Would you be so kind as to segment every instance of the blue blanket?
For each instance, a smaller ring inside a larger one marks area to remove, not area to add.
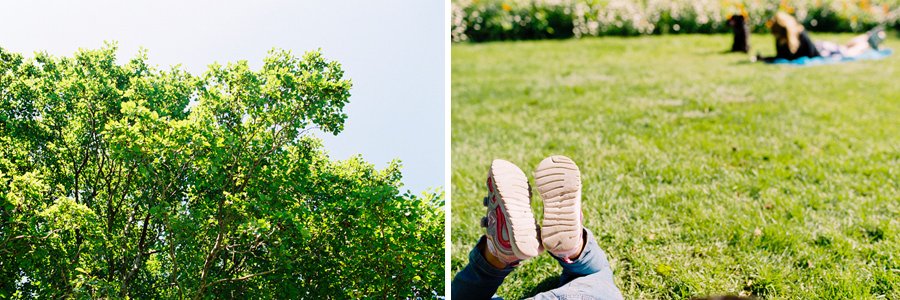
[[[777,64],[801,66],[807,66],[831,64],[863,60],[878,60],[883,59],[891,55],[893,51],[890,49],[882,49],[880,50],[870,50],[860,55],[851,57],[845,57],[838,55],[826,57],[803,57],[793,60],[781,59],[777,59],[770,63]]]

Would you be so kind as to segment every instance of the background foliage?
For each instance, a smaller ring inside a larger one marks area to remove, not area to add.
[[[879,24],[900,27],[900,0],[787,0],[777,1],[745,0],[645,0],[638,1],[624,0],[453,0],[452,5],[452,22],[451,37],[454,42],[468,41],[511,40],[578,37],[589,36],[656,34],[677,33],[719,33],[732,32],[726,21],[730,15],[744,13],[748,15],[751,28],[756,32],[769,32],[765,24],[779,9],[793,14],[808,28],[814,31],[843,32],[854,32],[865,31]]]
[[[319,140],[307,134],[313,127],[334,135],[341,131],[347,115],[342,111],[350,95],[351,82],[345,78],[340,65],[313,51],[297,58],[289,51],[272,50],[259,71],[251,70],[245,60],[225,65],[213,64],[201,77],[175,68],[163,70],[148,65],[145,51],[124,64],[117,64],[114,44],[97,50],[81,50],[71,57],[55,57],[38,52],[32,60],[0,48],[0,235],[0,298],[322,298],[427,296],[443,290],[443,195],[437,192],[416,196],[400,192],[400,163],[395,161],[381,171],[357,157],[344,161],[330,161]]]

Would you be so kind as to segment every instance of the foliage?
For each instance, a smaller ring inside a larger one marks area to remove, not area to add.
[[[467,262],[467,254],[484,232],[480,225],[485,177],[491,158],[508,159],[529,174],[546,155],[560,154],[575,158],[582,172],[584,220],[610,258],[617,284],[628,299],[689,299],[696,295],[751,294],[770,299],[900,299],[900,118],[899,58],[803,68],[746,63],[746,54],[724,54],[732,37],[724,35],[666,35],[658,36],[454,44],[452,50],[452,272],[458,272]],[[504,282],[498,294],[506,299],[520,299],[557,284],[561,268],[548,254],[523,262]],[[751,42],[765,54],[776,52],[769,36],[753,36]],[[854,35],[813,34],[816,40],[847,41]],[[885,47],[900,49],[900,39],[887,39]],[[541,215],[539,196],[532,198],[538,220]]]
[[[200,77],[175,67],[164,71],[149,65],[145,51],[124,64],[117,64],[114,43],[98,50],[81,50],[72,57],[56,57],[38,52],[32,60],[0,48],[0,235],[0,298],[292,298],[403,297],[426,296],[443,289],[443,231],[442,194],[430,193],[420,196],[400,193],[400,163],[395,161],[381,171],[358,157],[336,162],[328,159],[320,141],[307,133],[312,128],[337,135],[343,128],[351,85],[339,63],[326,60],[318,50],[296,58],[290,51],[271,50],[259,71],[252,71],[245,60],[225,65],[214,64]]]
[[[726,22],[731,14],[747,14],[752,29],[757,32],[768,32],[766,22],[780,9],[796,15],[805,26],[814,31],[843,32],[860,32],[880,24],[900,26],[900,0],[801,0],[783,1],[657,0],[630,1],[620,0],[453,0],[451,37],[454,42],[475,41],[537,39],[594,36],[681,33],[719,33],[732,32]]]

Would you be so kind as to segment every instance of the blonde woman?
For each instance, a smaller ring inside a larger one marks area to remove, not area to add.
[[[771,31],[776,40],[776,57],[759,58],[770,62],[776,59],[794,60],[805,57],[830,57],[834,56],[851,57],[862,54],[871,49],[877,50],[880,43],[885,39],[886,35],[883,28],[879,26],[865,34],[852,38],[845,46],[830,42],[812,42],[804,28],[791,14],[779,11],[771,21]]]

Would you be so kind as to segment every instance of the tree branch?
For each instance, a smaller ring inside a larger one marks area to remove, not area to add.
[[[236,278],[230,278],[222,279],[212,282],[209,284],[200,288],[204,289],[213,286],[220,283],[227,282],[243,281],[251,278],[268,274],[272,273],[277,271],[277,269],[274,269],[267,271],[248,275]]]

